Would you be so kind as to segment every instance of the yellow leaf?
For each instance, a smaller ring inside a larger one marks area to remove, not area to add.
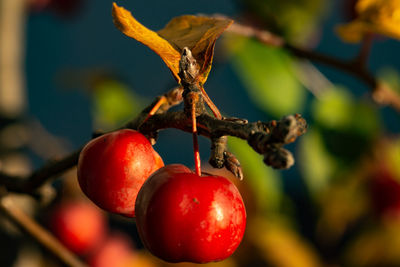
[[[232,24],[233,20],[216,18],[202,17],[188,15],[174,18],[161,30],[157,33],[164,38],[180,52],[184,47],[188,47],[197,61],[200,67],[201,82],[204,83],[210,70],[213,56],[213,52],[216,40],[228,26]]]
[[[114,19],[114,23],[117,28],[126,35],[137,40],[147,46],[159,55],[163,60],[171,71],[179,83],[178,71],[179,73],[179,68],[180,52],[175,49],[170,43],[161,37],[155,32],[147,28],[140,23],[132,16],[130,12],[125,9],[121,7],[118,7],[116,3],[113,3],[112,15]]]
[[[174,18],[162,29],[157,32],[152,31],[141,24],[132,16],[130,12],[121,7],[118,7],[114,2],[112,13],[116,27],[126,35],[133,38],[147,46],[154,51],[161,57],[173,74],[175,79],[180,83],[179,72],[179,65],[180,55],[184,47],[189,47],[200,68],[199,77],[199,81],[203,84],[206,80],[211,67],[215,42],[222,33],[233,21],[229,19],[187,15]]]
[[[354,43],[361,41],[364,35],[373,32],[388,36],[393,38],[400,39],[400,0],[359,0],[356,5],[356,10],[358,15],[356,19],[349,23],[337,26],[337,31],[339,35],[344,41]]]

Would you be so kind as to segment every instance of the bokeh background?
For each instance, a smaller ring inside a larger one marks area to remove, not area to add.
[[[229,146],[242,163],[245,180],[237,183],[247,205],[248,223],[244,240],[234,256],[214,266],[400,266],[400,115],[391,108],[379,106],[370,98],[370,88],[354,77],[334,68],[295,58],[283,49],[269,47],[250,39],[225,33],[217,42],[213,66],[205,88],[223,115],[265,121],[296,113],[303,114],[309,125],[308,132],[287,148],[295,154],[296,166],[284,171],[277,171],[265,166],[260,157],[243,141],[230,137]],[[77,0],[0,0],[0,45],[3,60],[0,66],[0,171],[23,175],[41,166],[50,159],[62,157],[90,140],[93,131],[115,129],[132,118],[155,97],[174,87],[176,82],[160,58],[148,48],[124,35],[114,27],[111,15],[111,1]],[[153,30],[159,30],[173,17],[185,14],[223,14],[255,27],[268,29],[285,37],[290,43],[343,59],[355,58],[361,46],[343,43],[335,33],[335,27],[354,18],[354,1],[305,0],[297,1],[260,0],[180,1],[137,1],[119,0],[118,4],[129,10],[141,23]],[[0,266],[59,266],[58,262],[41,247],[2,218],[0,233],[0,247],[7,248],[0,253]],[[47,228],[49,215],[60,202],[87,201],[77,186],[75,174],[74,170],[48,185],[48,200],[41,204],[27,196],[14,196],[17,203]],[[400,42],[376,35],[367,66],[375,76],[385,81],[400,93]],[[167,164],[178,163],[193,166],[192,135],[171,129],[161,132],[155,148]],[[163,266],[167,265],[145,252],[138,238],[134,221],[104,213],[110,232],[117,232],[129,241],[129,252],[137,257],[129,263],[133,266]],[[208,139],[200,138],[201,155],[205,163],[209,156],[210,146]],[[8,46],[16,54],[4,52]]]

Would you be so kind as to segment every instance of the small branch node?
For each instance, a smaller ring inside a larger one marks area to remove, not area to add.
[[[235,156],[235,155],[230,152],[226,151],[224,153],[224,164],[227,170],[231,172],[233,174],[240,180],[243,180],[243,174],[240,162],[239,161]]]
[[[291,152],[281,147],[275,146],[269,146],[267,150],[264,155],[264,163],[267,165],[272,167],[276,169],[287,169],[294,165],[294,158]]]
[[[219,169],[224,167],[225,161],[224,153],[226,150],[227,143],[227,139],[226,135],[221,137],[211,137],[211,153],[210,157],[209,162],[212,167],[217,168]]]

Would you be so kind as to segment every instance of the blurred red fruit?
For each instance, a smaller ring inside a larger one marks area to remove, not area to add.
[[[381,168],[372,175],[370,183],[370,187],[372,203],[375,210],[379,215],[386,216],[400,216],[400,182],[394,178],[390,171],[385,168]]]
[[[127,266],[127,263],[132,262],[131,260],[134,255],[134,250],[132,244],[128,238],[121,234],[114,234],[107,239],[101,246],[90,258],[88,262],[91,267],[116,267]]]
[[[92,251],[103,239],[106,233],[106,220],[100,209],[90,203],[82,202],[70,202],[68,203],[64,203],[54,208],[50,221],[50,227],[57,238],[71,251],[80,255],[86,254]]]
[[[82,5],[83,0],[51,0],[50,5],[49,3],[49,8],[57,14],[64,17],[69,17],[74,15],[78,12]]]

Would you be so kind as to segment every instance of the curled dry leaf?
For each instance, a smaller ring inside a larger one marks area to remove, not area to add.
[[[126,35],[137,40],[147,46],[159,55],[163,60],[172,73],[175,79],[180,82],[178,74],[179,70],[179,62],[183,48],[188,46],[200,67],[199,81],[203,85],[207,79],[211,67],[215,43],[216,39],[220,36],[225,29],[233,23],[232,20],[224,18],[213,18],[202,16],[198,16],[186,15],[174,18],[162,29],[156,32],[147,28],[140,23],[132,16],[130,12],[114,3],[112,12],[115,26]]]
[[[342,40],[347,42],[354,43],[360,42],[367,33],[376,33],[388,36],[396,39],[400,39],[400,0],[358,0],[356,6],[357,18],[349,23],[337,26],[337,31]]]

